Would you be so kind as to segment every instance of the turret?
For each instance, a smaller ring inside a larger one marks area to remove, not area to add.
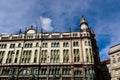
[[[88,25],[88,24],[84,16],[82,16],[80,24],[80,29],[83,30],[87,30],[89,28]]]

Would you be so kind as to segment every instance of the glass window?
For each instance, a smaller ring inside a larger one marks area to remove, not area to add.
[[[38,41],[36,44],[36,47],[40,46],[39,45]]]
[[[120,62],[120,57],[118,57],[118,62]]]
[[[85,46],[87,46],[87,41],[85,41]]]
[[[18,47],[21,47],[21,43],[20,44],[19,42]]]
[[[15,48],[15,44],[10,44],[10,48]]]
[[[90,47],[91,45],[90,41],[89,40],[88,43]]]
[[[113,59],[113,63],[116,63],[116,61],[114,57]]]
[[[51,47],[60,47],[60,46],[59,42],[53,42],[52,44],[51,42]]]
[[[79,45],[78,41],[74,41],[73,44],[74,47],[80,46]]]
[[[88,53],[88,49],[86,47],[85,51],[87,55]]]

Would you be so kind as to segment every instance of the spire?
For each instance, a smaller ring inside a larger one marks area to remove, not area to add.
[[[20,35],[22,32],[20,27],[19,32]]]
[[[33,26],[33,25],[31,25],[30,27],[32,30]]]
[[[84,16],[81,17],[80,27],[83,31],[84,30],[88,29],[88,24]]]
[[[81,19],[81,24],[80,25],[84,24],[88,25],[88,24],[84,16],[82,16]]]

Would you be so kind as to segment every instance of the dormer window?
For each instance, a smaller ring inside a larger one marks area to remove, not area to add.
[[[37,32],[37,31],[34,27],[33,29],[33,25],[31,25],[31,27],[25,31],[25,34],[36,34]]]

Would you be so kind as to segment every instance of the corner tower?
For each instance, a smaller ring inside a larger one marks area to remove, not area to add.
[[[88,24],[84,16],[82,16],[80,26],[81,29],[84,30],[88,29]]]
[[[100,73],[101,72],[100,65],[100,59],[98,50],[97,41],[96,42],[94,31],[89,27],[87,22],[84,16],[82,16],[80,20],[81,20],[80,23],[79,28],[80,26],[80,30],[81,44],[81,48],[82,52],[81,50],[82,57],[83,67],[84,73],[83,71],[84,76],[88,79],[84,79],[85,80],[89,80],[91,78],[93,79],[91,80],[102,80]],[[95,78],[92,78],[93,76]],[[92,74],[91,72],[92,70]],[[91,76],[90,75],[91,73]]]

